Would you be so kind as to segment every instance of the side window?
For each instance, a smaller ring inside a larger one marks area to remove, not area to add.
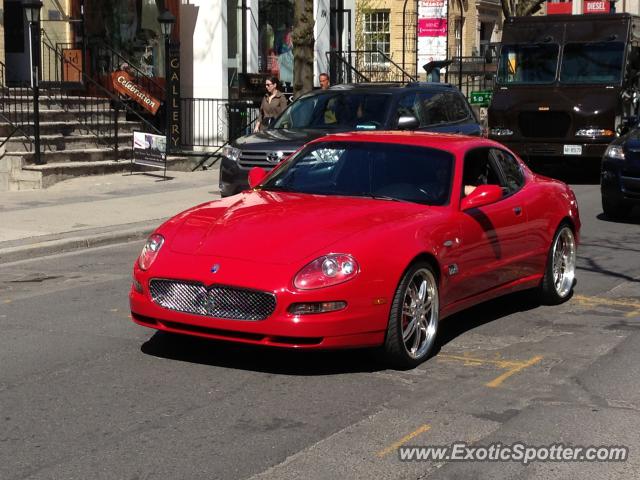
[[[453,122],[466,120],[469,116],[469,111],[465,101],[460,94],[452,92],[446,94],[447,111],[449,120]]]
[[[519,163],[512,155],[505,151],[497,149],[493,149],[492,154],[503,174],[505,186],[503,185],[507,194],[511,194],[519,190],[524,184],[524,176]]]
[[[396,112],[394,118],[395,126],[397,126],[399,118],[403,116],[413,115],[420,120],[417,101],[417,94],[414,92],[405,95],[401,97],[398,103],[396,108]]]
[[[491,149],[487,148],[479,148],[471,150],[465,155],[463,168],[462,191],[463,196],[467,195],[473,191],[477,187],[481,185],[501,185],[500,178],[491,159]]]
[[[446,101],[446,97],[445,93],[439,93],[433,94],[423,93],[419,95],[421,111],[420,126],[424,127],[436,125],[449,122],[448,118]]]

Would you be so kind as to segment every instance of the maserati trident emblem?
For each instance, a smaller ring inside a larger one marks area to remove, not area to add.
[[[267,161],[271,164],[276,164],[280,162],[283,156],[283,152],[281,151],[272,151],[267,153]]]
[[[212,265],[210,271],[214,274],[218,272],[220,267],[220,265],[216,263],[217,264]]]

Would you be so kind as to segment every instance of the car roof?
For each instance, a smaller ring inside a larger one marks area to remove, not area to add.
[[[490,147],[505,148],[498,143],[486,138],[444,133],[419,131],[367,131],[363,132],[358,132],[338,133],[325,136],[313,141],[312,143],[328,142],[332,141],[345,142],[357,141],[358,142],[376,142],[428,147],[441,149],[452,152],[461,152],[469,149],[483,146]]]
[[[378,82],[374,83],[364,83],[342,84],[333,85],[327,90],[313,90],[304,96],[323,94],[339,91],[360,93],[369,92],[399,94],[417,90],[438,92],[451,91],[458,92],[459,90],[453,85],[448,83],[426,82],[394,83],[386,82]]]

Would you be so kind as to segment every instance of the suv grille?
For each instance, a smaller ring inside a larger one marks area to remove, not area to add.
[[[555,112],[551,111],[547,112],[520,112],[518,119],[519,127],[521,132],[524,137],[541,138],[563,138],[567,136],[571,121],[571,117],[565,112]]]
[[[151,279],[150,284],[150,294],[154,302],[165,308],[182,312],[219,318],[242,320],[263,320],[274,312],[276,305],[275,294],[226,286],[215,285],[208,288],[200,283],[161,279]]]
[[[242,151],[240,156],[239,163],[240,166],[245,168],[260,167],[271,169],[282,160],[292,154],[292,151],[282,151],[282,156],[278,159],[274,161],[269,161],[269,154],[276,154],[280,151]]]

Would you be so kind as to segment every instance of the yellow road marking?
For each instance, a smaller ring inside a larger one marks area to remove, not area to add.
[[[499,376],[490,382],[486,383],[486,387],[495,388],[501,385],[506,379],[515,374],[526,368],[535,364],[542,360],[543,356],[536,356],[518,366],[516,366]]]
[[[12,302],[12,301],[11,299],[7,299],[3,301],[3,303],[8,304]]]
[[[491,388],[495,388],[499,386],[508,378],[524,369],[529,367],[537,363],[543,359],[543,356],[536,356],[526,361],[519,361],[496,359],[489,359],[467,356],[469,355],[456,355],[442,354],[437,356],[438,359],[447,360],[462,361],[467,366],[493,365],[501,369],[505,369],[508,370],[493,380],[484,385]]]
[[[432,426],[425,424],[420,427],[393,444],[387,448],[378,452],[377,455],[380,458],[397,449],[416,436],[429,430]]]
[[[626,298],[609,298],[579,295],[574,295],[572,300],[583,306],[590,307],[604,306],[616,309],[621,307],[625,308],[630,308],[632,309],[625,314],[626,317],[640,316],[640,301]]]

